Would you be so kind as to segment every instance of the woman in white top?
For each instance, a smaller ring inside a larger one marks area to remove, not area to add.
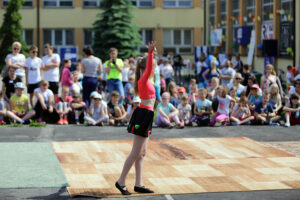
[[[237,96],[240,97],[243,92],[244,92],[246,87],[245,86],[241,84],[241,82],[243,79],[241,74],[240,73],[236,73],[234,77],[233,82],[228,84],[227,87],[229,91],[233,86],[234,88],[234,85],[237,89]]]
[[[54,94],[56,99],[58,93],[59,85],[59,67],[61,60],[59,55],[54,53],[53,52],[53,48],[51,44],[46,44],[45,47],[45,54],[46,54],[42,59],[42,60],[44,67],[44,74],[43,72],[44,80],[45,80],[49,82],[49,88]]]
[[[9,54],[7,55],[5,60],[6,64],[7,67],[11,66],[15,68],[16,68],[16,76],[20,78],[25,85],[26,83],[24,66],[25,62],[25,56],[19,52],[21,52],[21,50],[22,46],[20,42],[14,42],[12,45],[12,54]]]

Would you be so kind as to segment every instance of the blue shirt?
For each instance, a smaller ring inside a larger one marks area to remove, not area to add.
[[[124,88],[125,98],[130,97],[132,99],[133,99],[133,95],[128,92],[133,88],[133,85],[132,84],[128,82],[128,84],[127,82]]]
[[[162,102],[158,104],[157,108],[161,108],[164,113],[168,115],[169,113],[170,115],[171,111],[174,107],[171,103],[168,103],[166,107],[164,107]]]
[[[203,101],[199,99],[197,100],[196,100],[195,104],[197,107],[197,112],[201,112],[201,110],[209,111],[209,107],[213,104],[212,103],[210,100],[206,99]]]
[[[252,94],[249,98],[249,101],[253,104],[257,105],[258,104],[262,101],[262,95],[261,94],[257,97],[253,95]]]
[[[266,104],[266,107],[263,107],[262,102],[258,103],[255,107],[255,112],[259,114],[264,113],[273,113],[274,111],[272,105],[269,103]]]

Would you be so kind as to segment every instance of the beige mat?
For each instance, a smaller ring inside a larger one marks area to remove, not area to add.
[[[143,172],[144,184],[155,191],[154,195],[165,194],[177,194],[211,192],[263,190],[294,189],[300,189],[300,159],[289,153],[260,143],[247,138],[187,138],[183,139],[150,139]],[[68,189],[71,196],[117,197],[121,196],[114,185],[121,172],[124,161],[131,150],[132,141],[118,140],[120,141],[98,141],[76,142],[56,142],[51,144],[58,157],[66,175],[70,185]],[[134,166],[128,176],[126,185],[132,193],[135,179]]]

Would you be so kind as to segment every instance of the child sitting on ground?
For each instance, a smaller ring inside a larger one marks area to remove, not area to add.
[[[178,115],[178,110],[169,102],[170,98],[170,94],[167,92],[166,92],[162,94],[162,102],[159,103],[157,107],[157,109],[158,113],[156,122],[157,126],[162,127],[166,127],[171,128],[173,127],[172,122],[175,122],[177,127],[180,128],[184,128],[183,124],[181,124]]]
[[[258,123],[263,125],[268,124],[272,126],[279,126],[280,124],[276,122],[280,120],[280,116],[276,116],[276,115],[271,104],[269,103],[268,103],[270,98],[270,94],[266,92],[264,92],[262,97],[262,101],[258,104],[255,107],[255,117]]]
[[[269,102],[272,106],[274,110],[275,114],[279,114],[282,108],[282,102],[281,97],[279,92],[279,88],[277,84],[275,83],[271,85],[270,90],[270,98]]]
[[[289,103],[286,107],[285,105],[283,109],[285,112],[285,116],[286,122],[284,126],[286,127],[290,127],[290,125],[295,125],[300,124],[300,105],[299,96],[295,95],[297,94],[292,94],[290,98]]]
[[[68,114],[71,110],[69,102],[70,103],[72,101],[72,97],[70,96],[69,95],[69,88],[65,86],[63,86],[61,93],[61,97],[57,97],[55,100],[56,107],[56,111],[58,114],[60,118],[58,122],[57,123],[61,125],[63,124],[67,125],[68,124],[68,120],[67,118]]]
[[[191,125],[190,120],[190,119],[192,115],[191,109],[191,105],[188,102],[188,97],[187,95],[183,95],[181,98],[181,102],[178,106],[179,113],[179,117],[181,124],[185,124],[183,125],[187,126]]]
[[[170,102],[176,109],[180,103],[180,99],[179,99],[177,90],[177,86],[175,82],[171,81],[168,86],[168,90],[171,96],[170,97]]]
[[[76,93],[80,94],[82,90],[82,86],[79,81],[79,73],[78,71],[74,71],[73,73],[72,71],[72,77],[73,83],[70,89],[71,89],[71,92],[73,96]]]
[[[70,123],[76,123],[78,125],[84,122],[84,113],[86,110],[86,105],[82,100],[81,95],[77,93],[75,93],[72,97],[73,100],[70,102],[71,112],[69,112],[69,116],[68,116]]]
[[[217,95],[218,103],[218,109],[216,113],[210,122],[211,126],[214,126],[216,122],[222,123],[222,125],[226,125],[226,121],[227,123],[229,119],[230,107],[231,102],[235,102],[234,98],[233,100],[228,94],[227,96],[227,90],[226,86],[223,86],[223,85],[219,87],[218,92],[218,97]]]
[[[106,123],[107,123],[109,119],[107,112],[107,106],[105,102],[103,101],[102,100],[102,95],[97,93],[93,95],[93,99],[91,102],[90,109],[89,107],[88,114],[91,116],[86,115],[84,118],[88,123],[88,125],[94,125],[103,126],[105,122]]]
[[[3,99],[3,94],[1,90],[0,91],[0,125],[4,125],[5,124],[4,117],[5,115],[6,117],[6,110],[5,101]]]
[[[120,95],[119,92],[115,91],[113,91],[111,95],[111,100],[108,104],[108,108],[109,122],[110,125],[124,125],[123,119],[124,120],[126,116],[126,114],[125,110],[123,106],[124,105],[119,104]]]
[[[30,122],[30,119],[35,115],[35,111],[33,110],[29,111],[29,107],[30,103],[28,96],[24,94],[25,85],[21,82],[17,82],[15,85],[15,93],[10,99],[10,103],[11,113],[10,111],[6,111],[10,114],[8,114],[9,118],[10,118],[22,124],[26,123],[27,124],[31,123]]]
[[[242,96],[239,100],[238,104],[235,105],[232,112],[230,119],[231,123],[231,125],[249,125],[252,123],[249,121],[254,120],[254,116],[251,116],[251,114],[250,110],[248,106],[248,99],[244,96]]]
[[[258,84],[253,84],[250,89],[249,98],[249,102],[250,110],[254,110],[256,105],[260,103],[262,99],[262,96],[260,92],[260,88],[259,88]]]
[[[212,114],[212,103],[210,100],[206,99],[207,97],[207,89],[203,88],[200,88],[198,92],[200,99],[197,100],[195,104],[194,111],[194,115],[190,121],[191,122],[196,121],[197,125],[200,126],[208,126],[210,122],[210,114]]]

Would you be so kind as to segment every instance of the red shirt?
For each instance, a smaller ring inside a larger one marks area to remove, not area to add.
[[[138,89],[139,95],[141,99],[151,99],[156,98],[155,93],[155,89],[153,85],[150,81],[149,78],[153,70],[153,52],[148,52],[148,56],[147,60],[146,69],[144,73],[140,78],[138,81]]]
[[[60,97],[57,97],[55,100],[55,102],[56,104],[60,102],[64,102],[68,102],[67,103],[72,101],[73,100],[71,96],[67,96],[65,100],[66,101],[62,101],[64,100]]]

